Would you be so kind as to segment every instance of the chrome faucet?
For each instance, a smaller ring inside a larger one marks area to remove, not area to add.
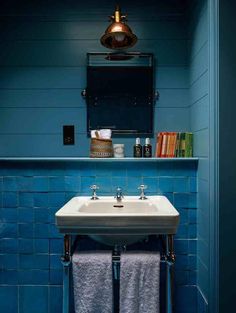
[[[96,189],[97,190],[100,188],[96,185],[92,185],[91,184],[90,189],[92,189],[92,197],[89,199],[94,200],[95,200],[99,199],[96,193]]]
[[[145,194],[144,190],[148,188],[147,187],[146,185],[141,185],[137,188],[141,190],[141,193],[139,199],[142,200],[146,200],[147,198],[145,195]]]
[[[120,187],[117,187],[116,194],[114,198],[119,202],[121,202],[123,197],[122,190]]]

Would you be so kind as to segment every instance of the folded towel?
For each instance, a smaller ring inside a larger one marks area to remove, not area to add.
[[[130,251],[121,254],[120,272],[120,313],[160,313],[159,304],[159,292],[160,270],[160,254],[157,252],[134,252]]]
[[[112,134],[112,130],[110,129],[103,129],[99,130],[91,130],[91,138],[109,139],[111,139]]]
[[[109,313],[113,312],[113,294],[112,271],[112,255],[111,251],[91,251],[87,252],[74,252],[72,259],[73,275],[74,287],[75,313]]]

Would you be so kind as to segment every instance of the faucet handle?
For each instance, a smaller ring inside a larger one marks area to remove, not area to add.
[[[147,198],[145,195],[144,190],[148,189],[147,188],[147,185],[143,185],[143,184],[139,186],[138,189],[142,191],[141,192],[139,199],[142,200],[148,199]]]
[[[99,188],[99,186],[98,186],[94,184],[95,185],[91,185],[90,188],[90,189],[94,190],[98,190]]]
[[[90,188],[90,190],[91,188],[93,192],[92,195],[91,200],[95,200],[99,199],[96,193],[96,189],[97,190],[100,188],[98,186],[94,184],[95,185],[91,185]]]
[[[138,188],[138,189],[143,190],[147,189],[147,185],[145,185],[141,184]]]

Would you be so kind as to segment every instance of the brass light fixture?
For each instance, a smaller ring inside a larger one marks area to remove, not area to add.
[[[108,48],[113,49],[125,49],[131,47],[135,45],[137,41],[137,39],[136,35],[132,33],[132,31],[129,26],[125,23],[127,15],[122,15],[121,12],[120,8],[117,4],[114,14],[111,18],[112,23],[109,25],[104,34],[101,38],[100,40],[102,45],[103,45]]]

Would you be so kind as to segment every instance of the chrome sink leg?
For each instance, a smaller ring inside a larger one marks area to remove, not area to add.
[[[70,296],[69,298],[70,292],[70,274],[71,254],[71,236],[69,235],[65,235],[64,238],[64,253],[61,258],[61,260],[63,267],[63,313],[69,313],[69,302]]]
[[[166,238],[166,250],[167,254],[166,263],[166,313],[173,313],[174,311],[174,264],[175,260],[174,247],[174,236],[172,235],[167,235]]]

